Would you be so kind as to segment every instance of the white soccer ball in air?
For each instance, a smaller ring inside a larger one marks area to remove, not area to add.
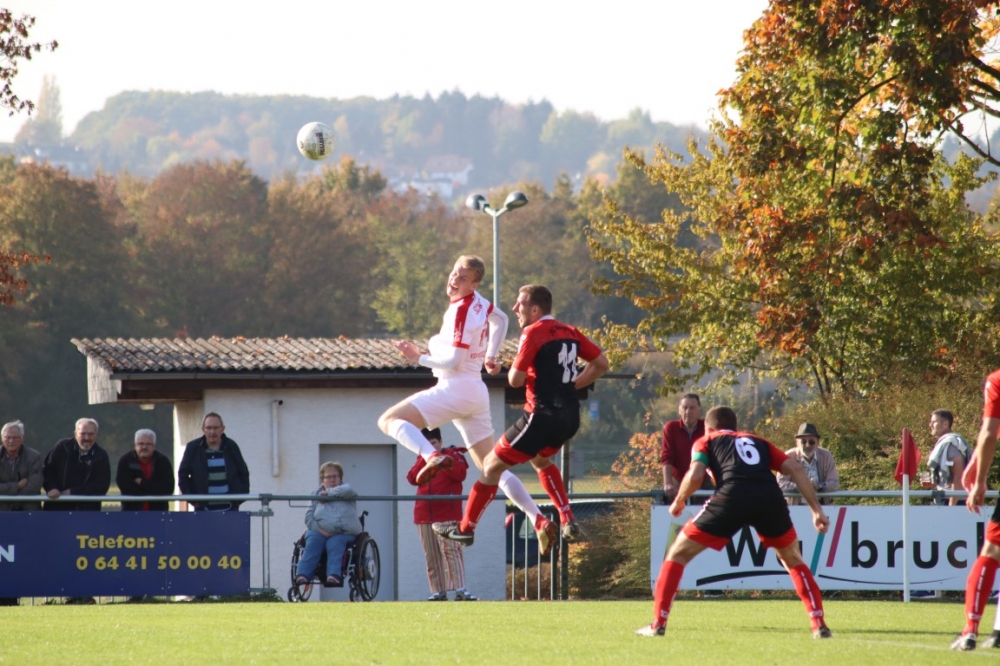
[[[335,146],[335,139],[333,131],[329,126],[319,122],[312,122],[303,126],[299,131],[297,137],[297,145],[300,152],[306,158],[319,161],[327,158],[333,153]]]

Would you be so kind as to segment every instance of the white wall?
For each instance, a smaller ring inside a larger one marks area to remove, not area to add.
[[[376,418],[388,407],[409,395],[412,390],[368,389],[297,389],[293,390],[207,390],[203,402],[175,403],[174,465],[179,465],[185,443],[200,436],[201,419],[206,412],[218,412],[224,420],[227,435],[238,443],[250,470],[250,493],[308,494],[317,488],[319,461],[350,454],[350,468],[345,470],[345,478],[362,496],[379,494],[365,486],[393,489],[389,494],[414,496],[415,490],[405,478],[416,456],[379,431]],[[393,511],[391,502],[361,501],[358,510],[369,509],[367,529],[376,538],[382,557],[382,583],[376,600],[422,600],[429,595],[423,554],[413,521],[413,502],[399,502]],[[501,492],[476,529],[476,544],[465,551],[467,587],[482,599],[505,599],[504,500]],[[304,502],[291,507],[287,501],[271,503],[275,514],[270,519],[270,583],[283,597],[291,584],[290,563],[293,542],[303,533]],[[251,587],[263,587],[261,519],[252,519]],[[491,412],[498,437],[503,425],[503,389],[491,389]],[[272,473],[272,402],[283,401],[278,410],[278,475]],[[459,433],[450,424],[441,429],[447,443],[461,443]],[[470,457],[471,470],[464,486],[467,494],[479,475]],[[377,462],[387,446],[393,447],[392,465]],[[371,463],[354,455],[368,446],[372,447]],[[254,512],[261,507],[255,502],[244,504],[241,510]],[[332,592],[332,598],[347,598],[340,590]]]

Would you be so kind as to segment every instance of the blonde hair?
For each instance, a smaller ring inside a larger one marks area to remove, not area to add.
[[[480,284],[485,274],[485,263],[483,259],[476,255],[463,255],[458,258],[457,263],[463,268],[469,269],[475,273],[475,282]]]

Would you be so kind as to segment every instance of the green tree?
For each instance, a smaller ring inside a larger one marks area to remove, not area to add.
[[[633,152],[628,158],[679,197],[689,212],[664,211],[662,223],[646,223],[626,213],[623,202],[609,201],[606,215],[595,220],[592,247],[597,259],[610,261],[621,280],[601,283],[604,289],[625,295],[648,314],[636,329],[609,325],[605,332],[627,350],[643,344],[672,352],[679,371],[672,383],[677,387],[716,371],[724,382],[747,369],[789,383],[804,383],[823,395],[872,389],[887,370],[947,372],[956,357],[996,346],[990,323],[997,315],[998,249],[983,220],[968,211],[963,195],[978,186],[977,163],[964,157],[949,165],[937,155],[932,139],[933,120],[943,107],[935,89],[918,99],[893,84],[911,79],[895,69],[884,76],[887,53],[877,48],[880,23],[851,22],[869,9],[848,10],[846,2],[778,2],[748,32],[736,83],[726,92],[708,144],[691,143],[688,158],[661,148],[651,164]],[[945,32],[954,16],[947,3],[889,2],[928,39],[923,20],[936,24],[937,17],[915,16],[909,5],[944,7]],[[684,248],[677,242],[686,223],[702,243]],[[918,67],[949,67],[948,61],[921,57]],[[856,29],[824,39],[839,20]],[[815,49],[805,31],[821,34]],[[821,30],[800,30],[801,25],[828,26]]]
[[[466,230],[461,217],[437,200],[427,201],[413,191],[403,195],[392,194],[386,197],[369,213],[368,222],[378,259],[372,269],[374,297],[372,303],[379,320],[392,334],[407,338],[427,338],[440,329],[440,316],[446,306],[446,280],[465,240]]]
[[[587,251],[583,228],[586,221],[577,211],[577,203],[568,179],[564,175],[551,195],[539,183],[528,183],[497,189],[498,194],[489,196],[494,209],[502,208],[502,194],[517,189],[524,191],[529,201],[528,205],[505,214],[499,220],[501,280],[499,305],[509,314],[520,286],[527,284],[543,284],[553,291],[555,315],[566,322],[582,326],[597,322],[603,300],[594,298],[588,289],[597,270]],[[490,217],[481,213],[470,213],[472,229],[468,250],[487,259],[487,274],[483,288],[492,300],[492,223]],[[510,332],[515,335],[516,323]]]
[[[61,145],[63,138],[62,114],[59,88],[54,77],[45,76],[39,96],[35,115],[27,120],[17,133],[15,137],[15,143],[39,146]]]

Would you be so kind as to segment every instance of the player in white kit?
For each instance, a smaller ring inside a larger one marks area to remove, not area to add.
[[[380,430],[428,461],[416,479],[419,484],[430,480],[441,468],[450,466],[452,459],[437,452],[420,432],[422,428],[432,429],[452,421],[462,436],[475,463],[481,469],[486,455],[493,449],[493,433],[488,392],[480,374],[483,367],[491,374],[497,374],[501,369],[496,357],[507,331],[508,317],[476,291],[486,271],[483,259],[466,254],[458,259],[448,279],[447,293],[451,301],[439,333],[429,340],[429,353],[424,354],[410,341],[393,341],[393,345],[409,360],[431,369],[438,380],[434,387],[417,393],[389,408],[378,420]],[[541,554],[547,554],[555,540],[557,527],[543,516],[518,478],[507,470],[501,478],[500,488],[528,517],[536,527]]]

